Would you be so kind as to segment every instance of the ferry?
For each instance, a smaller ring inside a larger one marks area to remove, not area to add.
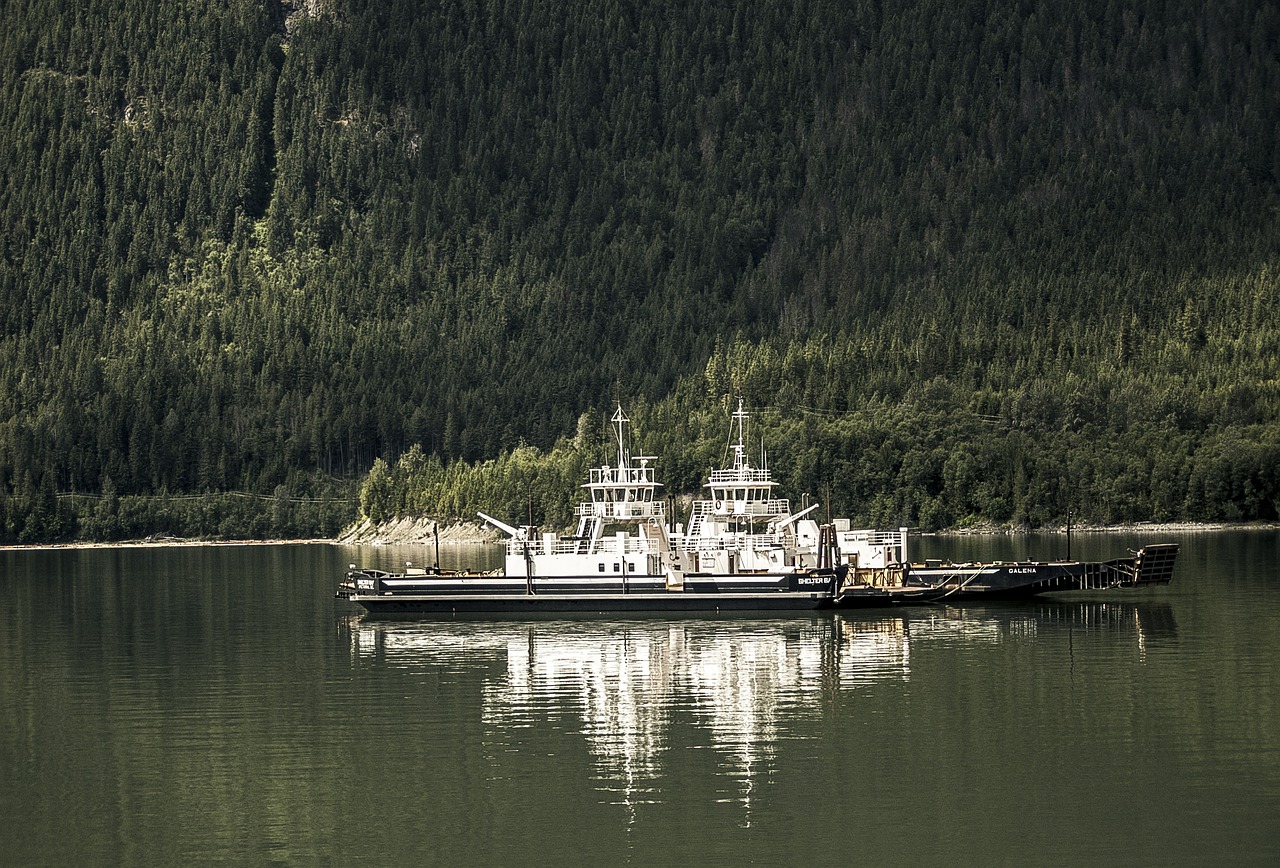
[[[853,529],[843,518],[820,525],[812,516],[817,504],[794,511],[789,500],[778,496],[764,453],[757,468],[746,454],[748,415],[740,401],[731,419],[737,435],[727,466],[710,472],[703,497],[694,500],[687,523],[677,523],[650,456],[632,455],[627,434],[628,419],[620,405],[611,418],[616,442],[616,460],[588,470],[584,499],[575,510],[576,530],[566,535],[510,524],[481,512],[478,517],[507,536],[504,569],[488,571],[411,567],[397,573],[351,566],[336,593],[375,615],[486,613],[613,613],[810,610],[1038,593],[1042,591],[1167,583],[1178,546],[1147,547],[1152,552],[1103,564],[1056,563],[972,564],[911,563],[908,556],[907,527],[891,531]]]
[[[732,418],[737,434],[727,467],[712,471],[685,524],[675,523],[650,456],[632,455],[628,439],[628,419],[620,406],[613,415],[616,460],[588,470],[584,500],[576,507],[576,530],[568,536],[510,524],[481,512],[480,518],[507,536],[504,569],[488,572],[411,568],[395,573],[351,567],[337,594],[376,614],[492,612],[648,612],[810,610],[863,601],[881,603],[930,589],[906,585],[906,528],[891,532],[837,530],[834,525],[820,526],[811,516],[817,504],[793,512],[789,500],[777,496],[770,470],[752,465],[746,450],[748,415],[740,403]],[[856,565],[858,579],[849,582],[850,564]]]

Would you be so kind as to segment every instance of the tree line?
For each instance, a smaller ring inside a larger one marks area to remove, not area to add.
[[[346,495],[348,518],[359,510],[354,490],[380,457],[390,472],[414,450],[443,473],[555,450],[584,412],[603,413],[616,398],[657,408],[701,457],[715,426],[678,422],[731,393],[779,411],[779,443],[819,442],[830,457],[797,462],[787,484],[804,492],[829,484],[870,517],[938,525],[967,518],[1046,522],[1088,491],[1079,508],[1098,517],[1275,518],[1275,479],[1252,468],[1275,444],[1280,164],[1280,14],[1267,2],[908,3],[632,3],[564,11],[516,0],[423,6],[409,2],[279,3],[98,0],[82,4],[6,3],[0,21],[0,538],[47,539],[102,533],[83,494],[162,499],[164,494]],[[696,488],[695,459],[673,455],[669,469],[687,492]],[[157,505],[154,524],[130,521],[128,534],[181,523]],[[221,517],[181,525],[218,534]],[[869,455],[897,453],[885,471]]]

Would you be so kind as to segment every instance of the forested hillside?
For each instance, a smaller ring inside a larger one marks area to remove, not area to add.
[[[171,533],[327,534],[355,514],[355,488],[382,457],[366,510],[526,510],[537,488],[539,521],[557,521],[567,496],[549,482],[600,457],[600,421],[620,398],[672,488],[689,492],[720,454],[730,394],[746,398],[790,497],[830,490],[833,508],[878,522],[933,526],[976,520],[1048,523],[1071,509],[1085,519],[1276,519],[1280,485],[1280,10],[1271,2],[766,2],[546,4],[504,0],[424,4],[407,0],[10,1],[0,6],[0,542]]]

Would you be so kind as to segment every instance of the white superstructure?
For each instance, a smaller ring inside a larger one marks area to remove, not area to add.
[[[710,472],[705,497],[694,501],[687,526],[671,524],[650,457],[632,455],[627,442],[627,418],[620,406],[612,416],[617,450],[615,463],[590,468],[585,488],[589,498],[576,508],[577,526],[574,534],[538,533],[531,527],[513,527],[481,513],[482,518],[510,535],[504,572],[508,578],[557,577],[664,577],[668,589],[680,589],[685,575],[748,576],[754,574],[779,575],[847,565],[853,570],[882,569],[906,563],[906,528],[894,533],[849,529],[847,520],[822,528],[810,516],[817,503],[793,513],[789,501],[774,495],[775,485],[762,454],[763,467],[753,467],[747,453],[747,414],[740,403],[732,417],[737,437],[728,445],[732,455],[730,466]]]

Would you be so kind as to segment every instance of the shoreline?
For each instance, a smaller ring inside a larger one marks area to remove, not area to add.
[[[402,519],[377,526],[366,520],[354,525],[335,538],[234,540],[162,537],[106,542],[82,541],[51,543],[0,545],[0,551],[74,550],[180,547],[233,547],[279,545],[397,546],[435,544],[434,522],[428,519]],[[1073,524],[1070,531],[1074,534],[1164,533],[1178,534],[1235,531],[1280,531],[1280,522],[1137,522],[1112,525]],[[914,535],[924,537],[1013,536],[1035,534],[1067,535],[1065,524],[1039,527],[983,525],[931,531],[909,530]],[[439,526],[439,540],[443,545],[499,544],[503,539],[492,529],[472,522]]]
[[[68,542],[0,545],[0,551],[18,551],[96,549],[152,548],[181,547],[234,547],[287,545],[333,544],[336,540],[324,538],[292,539],[197,539],[170,537],[152,539],[111,541],[74,541]]]
[[[1073,535],[1078,533],[1097,534],[1132,533],[1187,533],[1233,531],[1280,531],[1280,522],[1128,522],[1111,525],[1072,524],[1070,531]],[[1011,536],[1027,534],[1048,534],[1067,535],[1066,525],[1046,525],[1038,527],[992,525],[988,526],[958,527],[935,531],[911,531],[921,536]]]

